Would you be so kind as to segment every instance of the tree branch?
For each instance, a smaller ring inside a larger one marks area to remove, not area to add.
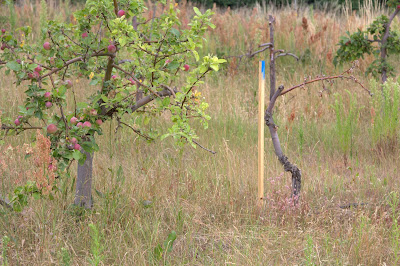
[[[292,53],[287,52],[285,53],[281,53],[274,57],[277,58],[278,58],[282,56],[290,56],[294,57],[298,62],[299,59],[296,55]]]
[[[211,150],[207,148],[206,148],[197,142],[198,141],[192,140],[192,142],[201,148],[213,154],[216,154],[217,152]]]
[[[352,67],[342,73],[342,74],[334,76],[319,77],[308,81],[305,80],[304,83],[297,85],[283,91],[280,95],[283,95],[295,89],[300,87],[304,87],[306,85],[316,82],[328,80],[343,79],[351,80],[359,85],[371,96],[374,94],[369,90],[359,81],[353,76],[351,75],[347,76],[344,74],[351,73],[356,66],[356,63],[353,63]]]

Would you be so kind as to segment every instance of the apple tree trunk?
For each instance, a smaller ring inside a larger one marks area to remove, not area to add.
[[[76,184],[76,190],[74,204],[78,206],[83,207],[87,209],[91,209],[93,205],[91,191],[93,171],[93,153],[89,153],[85,151],[82,152],[86,155],[86,159],[83,165],[78,164]]]

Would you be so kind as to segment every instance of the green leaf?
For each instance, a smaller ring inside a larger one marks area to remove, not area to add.
[[[20,64],[15,61],[11,61],[7,63],[6,66],[10,69],[16,71],[22,70],[21,69],[21,64]]]
[[[98,79],[95,79],[91,80],[92,81],[88,84],[94,86],[98,84],[99,82],[99,80]]]
[[[143,121],[144,126],[145,125],[148,125],[151,119],[149,116],[146,116]]]
[[[160,260],[162,257],[163,253],[163,249],[161,245],[159,243],[154,249],[153,253],[156,260]]]
[[[35,192],[33,193],[32,194],[33,198],[36,200],[40,199],[40,193],[39,192]]]
[[[199,61],[199,55],[197,51],[195,50],[192,51],[194,56],[195,56],[195,60],[198,61]]]
[[[210,66],[214,71],[218,71],[219,69],[219,65],[217,64],[211,64]]]
[[[72,157],[76,160],[77,160],[81,159],[82,155],[82,153],[80,151],[76,150],[72,153]]]
[[[179,67],[180,63],[178,61],[174,60],[175,61],[170,62],[167,66],[166,68],[170,70],[175,70]]]
[[[177,237],[177,235],[175,231],[172,231],[168,236],[165,242],[164,243],[164,248],[165,248],[167,252],[171,252],[173,247],[173,244]]]
[[[196,14],[196,15],[201,16],[202,16],[202,14],[197,7],[194,7],[193,9]]]
[[[179,35],[181,35],[179,30],[175,28],[171,28],[170,31],[170,32],[178,38],[181,36]]]

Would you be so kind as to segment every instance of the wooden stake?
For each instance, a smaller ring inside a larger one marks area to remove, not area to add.
[[[264,118],[265,96],[265,61],[259,61],[259,94],[258,92],[259,99],[259,106],[258,129],[258,201],[261,206],[263,201],[264,187]]]

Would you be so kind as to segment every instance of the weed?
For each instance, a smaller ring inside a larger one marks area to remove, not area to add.
[[[316,265],[314,262],[315,254],[316,256],[314,249],[314,243],[311,235],[307,235],[307,237],[306,248],[304,252],[305,258],[305,265],[309,266]]]
[[[2,262],[2,266],[6,266],[8,265],[7,252],[8,242],[9,244],[10,238],[7,236],[3,236],[2,241],[2,257],[3,261]]]
[[[400,122],[400,116],[399,112],[400,108],[400,84],[390,79],[383,85],[383,90],[381,91],[381,85],[374,81],[370,82],[375,95],[372,99],[371,116],[372,129],[371,131],[373,143],[379,152],[384,153],[393,152],[397,149],[399,144]]]
[[[392,192],[389,194],[388,203],[391,208],[392,222],[391,233],[391,237],[390,237],[393,253],[393,261],[394,261],[393,265],[398,265],[400,258],[400,229],[398,223],[398,210],[400,199],[398,192]]]
[[[92,256],[89,260],[92,265],[99,265],[102,261],[104,257],[102,254],[104,249],[104,246],[103,246],[101,237],[97,227],[92,223],[90,224],[89,224],[91,239],[92,237],[91,246],[91,252]]]
[[[359,113],[359,108],[357,104],[356,98],[347,90],[348,98],[348,106],[345,105],[340,94],[335,94],[335,101],[334,108],[336,115],[336,135],[339,143],[339,147],[343,154],[344,162],[345,166],[347,166],[347,154],[350,154],[350,157],[352,157],[353,151],[353,136],[357,128],[358,119]]]

